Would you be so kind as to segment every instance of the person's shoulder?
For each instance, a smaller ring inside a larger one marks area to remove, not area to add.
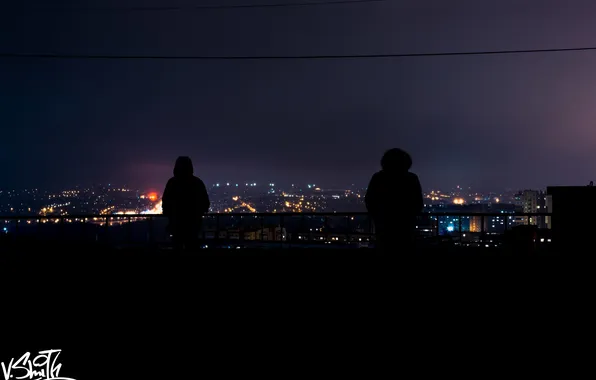
[[[196,176],[193,176],[193,180],[195,184],[203,186],[205,186],[204,182],[203,181],[203,180]]]
[[[380,171],[378,171],[373,174],[372,177],[373,180],[382,178],[386,175],[385,174],[382,170]]]
[[[408,181],[408,183],[412,186],[419,187],[420,185],[420,181],[418,175],[414,173],[410,172],[408,172],[408,177],[407,175]]]
[[[412,172],[408,172],[407,174],[410,179],[415,180],[419,180],[419,178],[417,174]]]

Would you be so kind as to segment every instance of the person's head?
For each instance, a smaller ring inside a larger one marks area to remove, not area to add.
[[[177,158],[174,169],[174,176],[178,177],[179,176],[191,176],[194,174],[194,170],[193,166],[192,161],[189,156],[181,156]]]
[[[383,156],[381,160],[381,165],[382,169],[386,171],[399,172],[408,172],[412,165],[412,161],[411,157],[408,153],[403,150],[398,148],[394,148],[387,151]]]

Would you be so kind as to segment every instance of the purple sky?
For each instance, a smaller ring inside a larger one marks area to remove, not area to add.
[[[0,59],[0,160],[0,188],[102,182],[127,183],[133,186],[162,188],[178,155],[191,155],[198,173],[208,183],[219,181],[314,182],[331,186],[355,183],[366,185],[384,150],[398,146],[410,151],[424,187],[471,185],[479,189],[532,188],[558,184],[586,184],[596,177],[596,126],[596,51],[518,55],[311,61],[111,61]],[[351,5],[172,12],[39,12],[3,9],[0,19],[0,52],[156,55],[278,55],[394,53],[555,48],[596,46],[595,2],[538,0],[465,1],[415,0]],[[85,3],[102,6],[220,4],[225,1],[93,1]],[[27,1],[32,8],[35,4],[69,6],[85,1]],[[226,4],[255,4],[264,0],[226,0]]]

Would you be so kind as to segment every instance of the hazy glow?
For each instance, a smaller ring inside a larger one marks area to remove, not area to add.
[[[142,214],[162,214],[163,210],[162,209],[162,200],[159,200],[159,202],[157,202],[153,208],[146,211],[142,212]]]

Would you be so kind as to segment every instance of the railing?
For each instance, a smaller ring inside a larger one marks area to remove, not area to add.
[[[374,246],[374,225],[366,212],[335,212],[331,213],[224,213],[208,214],[203,217],[202,239],[204,246],[234,248],[270,246],[288,248],[311,246],[340,248]],[[0,236],[4,235],[4,240],[21,239],[76,241],[90,241],[120,246],[149,245],[166,248],[170,243],[170,237],[166,230],[167,218],[160,214],[145,214],[123,215],[106,215],[15,216],[0,216]],[[419,215],[417,228],[419,239],[429,244],[449,244],[467,246],[495,247],[503,244],[502,237],[518,225],[531,225],[541,228],[541,235],[534,237],[541,243],[549,243],[551,239],[548,233],[551,221],[550,213],[424,213]]]

